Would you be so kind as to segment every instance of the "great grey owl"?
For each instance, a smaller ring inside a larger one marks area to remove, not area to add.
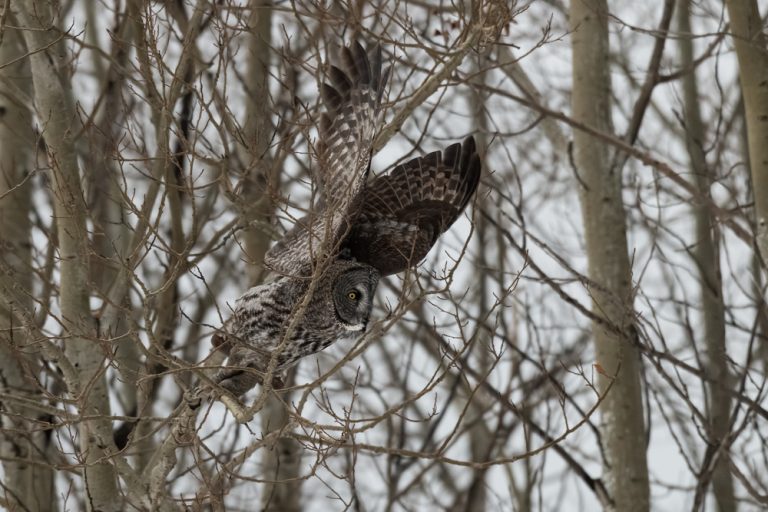
[[[389,173],[368,180],[373,140],[383,121],[382,99],[390,68],[382,71],[382,50],[377,46],[369,56],[359,43],[341,49],[341,67],[329,66],[330,84],[323,84],[320,91],[327,110],[321,117],[313,180],[320,187],[320,198],[310,214],[296,222],[293,228],[265,255],[265,264],[276,276],[272,281],[250,289],[236,303],[233,314],[214,338],[214,344],[229,351],[227,367],[221,370],[214,380],[237,397],[262,381],[272,359],[275,378],[302,358],[325,348],[337,340],[359,336],[365,329],[370,317],[375,291],[380,277],[404,271],[424,258],[437,239],[459,217],[477,187],[482,167],[472,138],[397,166]]]

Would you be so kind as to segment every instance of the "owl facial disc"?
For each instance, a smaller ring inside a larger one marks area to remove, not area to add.
[[[374,293],[379,279],[379,274],[374,268],[366,265],[354,265],[354,266],[340,274],[334,283],[332,292],[335,311],[339,321],[345,330],[356,332],[365,330],[371,313]]]

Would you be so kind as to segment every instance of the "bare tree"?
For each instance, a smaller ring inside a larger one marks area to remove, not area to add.
[[[580,182],[586,246],[589,263],[590,292],[595,316],[593,324],[599,387],[607,392],[602,408],[601,430],[604,447],[604,466],[611,486],[609,487],[616,510],[640,511],[649,509],[649,489],[646,456],[646,433],[640,383],[640,354],[635,345],[637,337],[634,325],[633,290],[631,267],[628,252],[621,187],[622,179],[621,167],[612,162],[610,147],[590,134],[578,130],[573,133],[574,170]],[[612,134],[611,103],[611,84],[609,74],[608,5],[605,1],[574,0],[571,4],[570,19],[573,32],[573,82],[572,107],[574,120],[604,133]]]
[[[48,3],[31,0],[18,4],[17,18],[28,29],[23,34],[29,55],[34,95],[34,108],[46,146],[51,177],[52,191],[58,238],[58,256],[60,260],[59,322],[63,329],[64,355],[69,364],[61,367],[69,397],[76,403],[80,414],[91,419],[82,421],[79,428],[81,460],[89,510],[120,510],[120,504],[115,501],[117,478],[114,467],[105,460],[112,441],[111,425],[108,419],[110,408],[103,366],[109,355],[108,348],[99,344],[95,322],[89,307],[88,263],[90,254],[86,222],[87,213],[80,182],[80,171],[74,144],[74,138],[77,119],[66,68],[67,61],[63,46],[53,29],[56,21]]]
[[[596,0],[557,2],[387,2],[145,1],[112,2],[23,0],[0,7],[0,451],[1,506],[13,510],[422,510],[534,510],[761,509],[768,505],[765,354],[766,338],[765,265],[755,252],[761,243],[760,91],[765,49],[755,2],[727,4],[728,20],[717,1],[614,4]],[[379,46],[392,70],[370,170],[372,177],[473,134],[482,154],[483,180],[475,200],[419,266],[380,281],[369,331],[355,342],[339,342],[298,364],[287,388],[275,391],[269,382],[235,400],[211,380],[225,361],[227,348],[213,342],[242,292],[271,278],[263,266],[264,252],[302,217],[318,192],[313,177],[319,118],[326,109],[318,90],[344,44]]]
[[[699,272],[701,283],[701,306],[705,324],[704,334],[707,357],[707,373],[710,378],[708,411],[710,419],[711,439],[705,458],[715,460],[712,478],[716,500],[720,511],[737,510],[728,458],[731,404],[729,371],[725,339],[726,325],[720,266],[719,237],[711,210],[699,202],[695,207],[696,240],[692,256]],[[713,180],[710,175],[712,171],[707,164],[705,154],[706,134],[701,117],[698,86],[695,73],[692,41],[687,35],[691,33],[689,2],[679,2],[677,14],[680,42],[681,67],[693,69],[683,79],[684,107],[684,124],[691,169],[696,185],[703,197],[711,197],[710,190]],[[704,467],[711,467],[710,462],[705,462]]]

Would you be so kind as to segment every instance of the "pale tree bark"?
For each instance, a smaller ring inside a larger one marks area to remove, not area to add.
[[[693,254],[698,269],[701,282],[701,300],[706,352],[707,375],[709,379],[709,445],[706,458],[716,460],[711,477],[718,509],[723,512],[737,510],[737,504],[734,495],[733,480],[729,469],[728,438],[731,404],[725,338],[725,306],[723,301],[718,238],[716,230],[717,225],[710,209],[705,204],[695,203],[694,210],[696,239]],[[695,184],[702,195],[709,197],[713,175],[707,164],[704,151],[705,129],[701,118],[698,89],[696,80],[690,22],[690,5],[688,0],[678,2],[678,26],[681,36],[679,43],[682,68],[689,68],[693,71],[683,76],[684,122],[686,143]]]
[[[30,217],[32,206],[30,175],[36,144],[28,95],[31,85],[29,65],[21,57],[26,53],[18,31],[5,27],[4,38],[0,48],[0,154],[0,392],[39,401],[41,396],[38,381],[41,370],[40,354],[25,332],[24,323],[31,321],[33,304]],[[9,400],[0,403],[0,456],[3,462],[4,477],[0,491],[0,504],[11,510],[32,510],[45,511],[57,509],[53,483],[53,469],[47,464],[51,453],[50,434],[42,429],[48,419],[38,410],[21,406]]]
[[[71,86],[64,68],[68,60],[48,2],[33,0],[15,3],[19,24],[26,28],[23,32],[32,72],[35,112],[47,149],[52,178],[52,192],[58,235],[58,253],[60,260],[60,322],[66,355],[75,371],[65,375],[68,391],[80,414],[89,418],[79,424],[80,451],[87,508],[91,510],[109,511],[122,509],[115,471],[109,460],[111,441],[110,407],[104,374],[104,363],[108,352],[97,342],[96,327],[89,306],[88,264],[90,253],[86,220],[87,212],[80,184],[80,172],[75,151],[75,128],[78,124],[71,94]]]
[[[621,176],[618,168],[611,166],[611,154],[608,145],[578,129],[574,134],[574,163],[582,184],[581,199],[594,313],[606,322],[593,322],[599,385],[603,392],[610,386],[601,408],[600,432],[604,448],[605,466],[609,488],[616,511],[647,511],[649,507],[649,487],[646,454],[646,440],[640,383],[640,358],[638,350],[633,346],[634,322],[630,260],[628,256],[625,220],[621,194]],[[574,120],[606,133],[612,133],[610,97],[608,26],[608,13],[606,0],[572,0],[569,20],[572,28],[573,66],[572,108]]]
[[[759,252],[755,249],[752,259],[751,269],[752,279],[752,297],[755,305],[757,318],[757,340],[765,340],[768,335],[768,296],[766,282],[766,277],[764,277],[762,271],[761,258]],[[739,149],[745,160],[747,168],[750,168],[749,155],[749,146],[747,132],[746,115],[744,111],[744,105],[742,100],[741,116],[740,141]],[[768,368],[768,343],[757,343],[756,353],[762,363],[764,371]],[[749,200],[752,200],[751,195]]]
[[[263,261],[271,241],[269,225],[274,209],[273,199],[279,177],[275,172],[270,151],[270,143],[274,132],[273,111],[269,88],[269,71],[272,50],[270,38],[272,9],[270,0],[251,0],[250,9],[247,53],[248,65],[245,77],[246,101],[246,114],[238,157],[247,174],[243,189],[241,207],[243,220],[247,227],[243,232],[242,245],[247,259],[249,280],[252,286],[263,282],[267,273]]]
[[[279,512],[298,512],[302,510],[301,503],[301,481],[300,477],[301,446],[294,438],[280,437],[274,445],[263,449],[261,464],[264,483],[261,496],[261,510]],[[289,412],[285,404],[273,394],[267,401],[261,412],[262,430],[266,434],[276,432],[286,427],[290,419]],[[286,386],[293,385],[293,371],[291,377],[286,380]],[[291,395],[284,391],[281,395],[283,400],[287,400]]]
[[[728,0],[726,4],[730,21],[731,31],[739,64],[739,76],[743,95],[747,126],[747,131],[757,233],[757,242],[764,265],[768,264],[768,49],[766,45],[766,37],[763,31],[763,23],[756,0]]]

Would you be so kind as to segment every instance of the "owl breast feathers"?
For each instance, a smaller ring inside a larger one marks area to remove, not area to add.
[[[239,395],[262,381],[271,362],[274,378],[305,356],[323,349],[337,340],[359,336],[367,326],[379,277],[398,273],[418,264],[466,207],[479,183],[481,166],[474,140],[471,136],[462,141],[397,166],[390,172],[368,180],[373,141],[383,122],[382,100],[390,69],[382,70],[382,53],[378,46],[369,54],[357,42],[341,51],[341,67],[329,66],[328,82],[320,88],[327,111],[321,115],[314,179],[321,193],[319,201],[308,215],[301,219],[265,255],[265,264],[276,276],[272,281],[250,289],[236,302],[233,314],[213,341],[229,352],[228,365],[214,379],[232,394]]]

